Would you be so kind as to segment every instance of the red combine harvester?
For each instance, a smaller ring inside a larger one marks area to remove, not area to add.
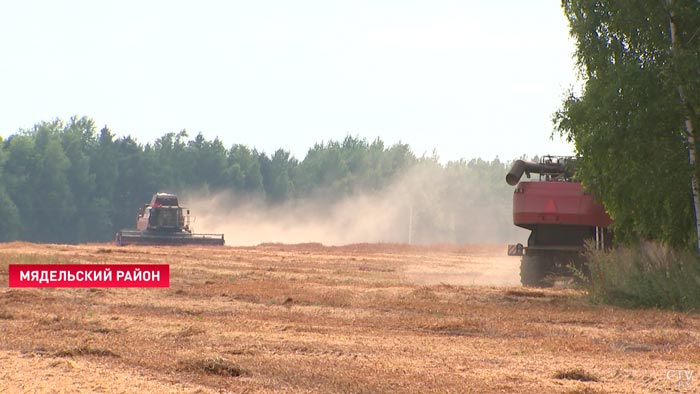
[[[140,245],[224,245],[224,234],[199,234],[193,233],[190,227],[189,210],[180,206],[176,195],[165,193],[156,193],[149,204],[144,204],[139,210],[136,220],[136,229],[124,229],[115,234],[115,243],[120,246],[133,244]]]
[[[515,225],[531,231],[526,248],[521,244],[509,245],[507,254],[522,256],[520,273],[522,285],[544,287],[554,284],[547,279],[557,275],[571,275],[569,265],[573,264],[579,268],[583,267],[582,252],[586,240],[592,240],[598,249],[603,249],[611,245],[612,235],[606,228],[613,222],[600,203],[595,202],[593,197],[584,191],[581,184],[572,180],[575,157],[545,156],[538,163],[516,160],[506,176],[506,182],[515,188],[513,196],[513,220]],[[539,173],[539,181],[519,181],[524,173],[529,179],[531,173]]]

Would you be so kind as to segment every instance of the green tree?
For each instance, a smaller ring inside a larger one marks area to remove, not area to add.
[[[96,145],[94,121],[85,117],[81,118],[73,117],[60,133],[62,146],[69,163],[66,169],[66,176],[73,200],[77,211],[72,222],[72,242],[84,242],[90,240],[95,240],[94,235],[101,233],[105,228],[97,228],[99,221],[94,219],[103,217],[103,213],[99,211],[100,207],[95,204],[95,174],[91,173],[89,153]]]
[[[695,135],[685,125],[688,119],[695,125],[698,119],[697,95],[679,96],[679,86],[694,94],[699,88],[697,73],[700,50],[700,40],[692,37],[700,22],[700,3],[688,1],[669,2],[636,0],[623,2],[576,0],[564,0],[562,4],[569,21],[571,34],[577,43],[577,59],[585,85],[580,94],[570,94],[554,117],[558,131],[573,142],[582,161],[578,174],[585,186],[599,197],[615,221],[618,239],[630,242],[639,238],[659,240],[676,247],[691,245],[694,238],[693,196],[697,194],[696,182],[691,180],[697,177]],[[670,20],[675,20],[677,41],[673,43]]]
[[[35,126],[32,132],[35,137],[37,163],[36,172],[32,178],[34,194],[28,197],[33,201],[33,220],[31,228],[31,234],[34,239],[41,242],[59,242],[66,243],[77,242],[76,232],[77,228],[74,218],[77,212],[73,194],[68,179],[68,170],[70,166],[70,161],[63,149],[60,138],[63,125],[59,119],[51,122],[43,122]]]
[[[293,175],[289,176],[295,172],[298,162],[292,157],[289,152],[279,148],[269,159],[265,153],[260,154],[259,158],[264,187],[267,198],[272,202],[277,203],[285,201],[294,191],[294,186],[291,180]]]
[[[7,241],[17,239],[20,233],[20,215],[17,207],[10,197],[6,189],[6,178],[4,174],[3,168],[7,158],[2,138],[0,138],[0,241]]]
[[[95,145],[89,153],[90,159],[90,167],[95,179],[94,197],[93,197],[91,213],[91,221],[94,225],[94,238],[101,240],[111,239],[117,229],[116,229],[113,223],[113,218],[115,214],[113,203],[115,195],[115,188],[118,174],[116,148],[113,133],[105,126],[100,132]]]
[[[335,141],[330,141],[326,144],[322,143],[316,144],[308,152],[305,158],[300,164],[299,172],[295,182],[298,186],[298,191],[304,195],[308,195],[315,191],[319,191],[336,197],[348,194],[351,188],[352,172],[346,160],[347,155],[344,151],[345,147],[341,147],[341,144]]]
[[[255,150],[251,151],[246,145],[237,144],[232,146],[227,155],[227,168],[225,174],[227,185],[235,191],[241,191],[245,193],[264,193],[263,178],[261,171],[261,164],[258,159],[259,155]]]
[[[30,239],[34,221],[33,197],[35,193],[35,184],[32,180],[36,173],[38,160],[33,136],[26,132],[21,132],[8,138],[4,144],[6,160],[4,164],[3,182],[9,198],[15,205],[22,220],[17,227],[17,237],[21,239]],[[3,216],[2,220],[10,220]]]
[[[191,173],[192,178],[187,183],[192,186],[201,186],[205,184],[216,189],[222,188],[226,180],[226,173],[228,166],[227,151],[219,139],[217,138],[212,141],[207,141],[201,132],[188,145],[188,150],[191,157],[192,168]]]
[[[136,212],[141,205],[149,201],[153,193],[158,192],[160,183],[159,174],[153,170],[159,167],[153,148],[147,149],[129,136],[120,138],[115,141],[115,151],[117,159],[117,176],[115,184],[115,194],[112,200],[114,211],[112,222],[116,228],[134,228]]]
[[[158,164],[158,171],[160,172],[161,186],[167,189],[176,190],[180,190],[184,188],[186,183],[186,178],[190,179],[192,170],[192,164],[187,151],[187,143],[185,140],[187,137],[187,132],[183,130],[178,133],[167,133],[156,140],[152,146],[153,152],[155,159]]]

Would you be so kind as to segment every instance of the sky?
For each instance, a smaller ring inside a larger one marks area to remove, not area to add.
[[[315,143],[352,135],[371,140],[380,137],[386,144],[407,143],[417,155],[437,153],[442,161],[475,158],[509,160],[523,155],[572,154],[573,147],[553,134],[552,115],[559,107],[568,90],[577,83],[573,57],[574,45],[568,34],[567,22],[558,1],[386,1],[162,1],[31,1],[4,1],[0,7],[0,135],[4,137],[43,121],[81,115],[94,119],[99,128],[106,125],[118,136],[130,135],[145,144],[160,136],[185,129],[192,138],[200,131],[208,139],[220,138],[227,147],[239,143],[270,153],[281,147],[301,159]]]

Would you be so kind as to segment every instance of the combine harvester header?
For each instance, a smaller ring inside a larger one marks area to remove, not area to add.
[[[142,245],[224,245],[224,234],[199,234],[193,233],[190,227],[189,209],[179,206],[177,195],[165,193],[156,193],[152,198],[150,204],[145,204],[139,209],[136,222],[136,229],[124,229],[115,234],[115,243],[120,246],[133,244]]]

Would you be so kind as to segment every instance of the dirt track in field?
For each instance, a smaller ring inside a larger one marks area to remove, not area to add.
[[[505,257],[505,245],[411,247],[399,245],[354,245],[343,247],[264,245],[252,248],[216,247],[116,247],[107,244],[75,245],[0,244],[0,392],[21,393],[128,393],[141,392],[164,393],[380,393],[589,393],[700,392],[700,319],[699,315],[650,310],[629,310],[589,304],[579,291],[567,289],[536,290],[518,287],[517,259]],[[170,289],[7,289],[7,264],[20,263],[168,263],[171,267]]]

